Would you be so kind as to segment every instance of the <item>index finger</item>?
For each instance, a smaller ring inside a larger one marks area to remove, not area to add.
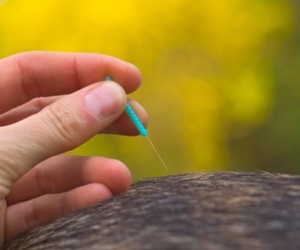
[[[133,65],[118,59],[108,56],[98,54],[80,53],[35,52],[28,52],[19,54],[0,60],[0,98],[1,102],[0,107],[0,113],[3,113],[11,109],[29,101],[35,97],[68,94],[73,92],[88,85],[104,80],[106,76],[110,76],[123,87],[126,93],[130,93],[137,89],[141,82],[141,72]]]

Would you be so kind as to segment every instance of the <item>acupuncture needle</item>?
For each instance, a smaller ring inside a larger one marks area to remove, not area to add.
[[[129,117],[139,132],[141,136],[146,137],[146,138],[156,154],[159,159],[166,170],[168,171],[168,169],[152,143],[148,136],[148,132],[132,108],[129,103],[127,103],[125,109],[126,112]],[[112,79],[108,76],[104,79],[106,80],[110,80]]]

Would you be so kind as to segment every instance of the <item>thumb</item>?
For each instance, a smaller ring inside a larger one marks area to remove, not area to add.
[[[60,99],[40,112],[12,125],[0,128],[0,199],[7,195],[12,184],[26,172],[31,168],[42,161],[54,155],[65,152],[74,148],[85,142],[110,124],[120,116],[125,108],[126,100],[126,95],[121,86],[113,82],[104,82],[89,86],[74,93]]]

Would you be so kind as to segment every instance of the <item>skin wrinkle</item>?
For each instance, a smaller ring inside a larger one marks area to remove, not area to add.
[[[81,181],[81,185],[86,184],[84,183],[89,183],[89,175],[88,177],[84,170],[83,166],[89,166],[89,164],[87,164],[95,159],[91,158],[82,158],[80,159],[81,163],[77,161],[76,164],[80,165],[80,169],[79,174],[80,172],[79,176]],[[83,162],[86,162],[86,164],[83,164]],[[103,160],[102,158],[101,161]]]
[[[34,97],[38,97],[42,95],[41,93],[42,93],[41,87],[38,81],[37,80],[34,76],[34,74],[30,75],[26,69],[22,62],[22,54],[19,54],[17,60],[17,64],[19,71],[21,87],[26,98],[26,101],[24,102],[27,102],[34,98]],[[28,80],[25,80],[25,76],[27,76]],[[34,93],[31,91],[34,90]]]
[[[73,68],[75,80],[77,84],[79,90],[80,89],[84,87],[81,83],[83,82],[79,79],[78,71],[79,72],[78,68],[77,57],[75,54],[73,61]]]
[[[48,118],[47,120],[51,122],[56,131],[54,133],[58,132],[57,139],[58,137],[61,143],[63,138],[63,140],[65,145],[66,145],[71,141],[76,141],[79,139],[73,139],[76,137],[77,133],[76,134],[76,129],[80,124],[77,119],[69,119],[69,117],[73,117],[67,111],[66,113],[66,108],[62,108],[57,105],[51,105],[47,110],[46,117]]]
[[[27,209],[27,211],[24,217],[23,216],[23,220],[25,227],[27,230],[36,226],[38,221],[38,217],[35,211],[34,206],[34,200],[32,200],[29,205]]]
[[[12,156],[10,152],[1,152],[2,157],[0,163],[0,176],[1,176],[0,180],[0,184],[4,190],[0,193],[0,199],[5,197],[7,196],[9,192],[9,188],[13,182],[17,179],[20,174],[22,167],[17,167],[15,166],[22,166],[22,161],[19,161],[19,164],[16,163],[16,160],[14,155],[13,154]],[[20,155],[22,153],[19,148]]]
[[[14,171],[9,175],[14,177],[13,178],[9,178],[13,181],[15,181],[27,171],[39,162],[45,159],[43,158],[45,157],[39,157],[29,159],[26,157],[27,153],[25,148],[24,147],[20,147],[17,145],[14,146],[18,147],[12,151],[14,154],[10,156],[10,152],[5,153],[4,156],[5,155],[7,159],[11,159],[14,161],[11,163],[6,164],[7,168],[8,166],[12,166],[7,169],[7,171]],[[41,156],[48,152],[48,149],[49,145],[45,144],[44,146],[43,144],[42,135],[40,135],[40,131],[34,131],[34,135],[33,132],[31,128],[27,130],[27,133],[24,133],[22,137],[22,143],[23,143],[36,152],[40,152]],[[34,136],[36,141],[37,141],[38,137],[41,142],[38,144],[36,144],[32,142],[32,137]],[[21,129],[19,127],[15,129],[12,126],[11,129],[13,131]],[[19,157],[15,158],[15,154],[16,154],[20,156]],[[18,126],[18,124],[15,125]]]
[[[55,101],[62,97],[60,96],[55,96],[53,97],[39,97],[35,98],[28,102],[18,107],[12,109],[2,114],[0,114],[0,127],[10,125],[17,122],[22,120],[30,116],[39,112],[46,107],[54,102]]]
[[[6,88],[7,84],[1,84],[9,81],[8,80],[13,76],[11,75],[18,75],[19,72],[20,74],[20,70],[18,69],[18,65],[19,64],[15,63],[17,65],[15,68],[12,62],[8,59],[7,61],[8,67],[5,67],[5,63],[4,60],[0,62],[0,66],[1,72],[0,70],[1,75],[0,84],[0,97],[2,101],[8,99],[9,93],[7,93]],[[19,90],[19,88],[16,88],[16,91],[21,94],[14,97],[17,98],[19,102],[26,102],[26,98],[23,94],[22,87],[21,85]],[[0,106],[0,114],[5,113],[7,110],[4,105],[2,106]],[[21,82],[21,76],[17,79],[16,80],[17,82]],[[10,100],[7,101],[10,102]],[[3,71],[2,69],[3,67]]]
[[[25,98],[24,103],[29,101],[34,98],[43,96],[48,94],[42,92],[42,90],[41,86],[39,82],[36,78],[34,73],[30,74],[25,65],[27,64],[27,59],[28,61],[30,60],[30,56],[26,55],[29,53],[25,52],[15,56],[13,56],[17,58],[17,63],[16,63],[19,71],[21,87],[24,94],[25,94]],[[74,80],[75,84],[77,85],[75,89],[80,89],[85,86],[82,85],[78,74],[77,57],[76,55],[75,55],[71,64],[73,68],[72,70],[67,70],[67,73],[65,77],[70,78],[70,75]],[[48,75],[48,83],[55,82],[56,80],[53,75]],[[72,76],[69,72],[73,72]],[[26,59],[25,61],[23,60]]]
[[[35,175],[36,183],[37,183],[39,188],[43,194],[52,193],[54,193],[55,188],[54,187],[54,186],[50,180],[50,176],[49,176],[47,168],[39,168],[35,169]]]
[[[66,193],[63,193],[63,194],[60,199],[62,200],[59,203],[59,209],[60,213],[59,217],[62,217],[67,215],[68,214],[68,210],[70,210],[69,207],[69,203],[68,205]]]
[[[111,161],[110,170],[108,171],[113,172],[118,168],[115,167],[119,165],[123,165],[125,164],[120,161],[115,159],[115,161],[114,159],[112,163]],[[110,190],[115,194],[119,194],[127,190],[127,188],[122,187],[118,186],[117,188],[112,188],[114,189],[110,188]],[[114,173],[113,176],[117,174],[115,173]],[[127,178],[126,176],[125,178]]]

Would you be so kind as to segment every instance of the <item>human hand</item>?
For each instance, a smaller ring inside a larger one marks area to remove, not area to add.
[[[126,191],[130,187],[131,177],[130,172],[124,164],[116,160],[99,157],[84,157],[60,155],[62,153],[75,148],[88,140],[99,132],[119,134],[134,135],[139,134],[124,111],[127,100],[126,94],[134,91],[139,87],[141,80],[141,74],[135,66],[111,57],[94,54],[80,54],[33,52],[20,54],[0,60],[0,212],[0,246],[15,237],[22,232],[51,222],[61,217],[102,200],[110,197],[114,194]],[[147,122],[147,114],[139,104],[131,100],[129,101],[143,122]],[[109,82],[102,82],[106,76],[110,76],[119,83]]]

